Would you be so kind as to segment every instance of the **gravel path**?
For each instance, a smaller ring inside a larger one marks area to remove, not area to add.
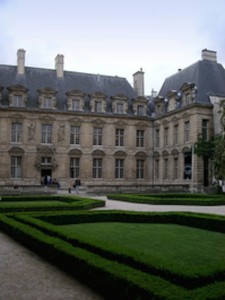
[[[65,273],[47,262],[31,251],[19,244],[8,236],[0,231],[0,300],[99,300],[103,299],[86,286],[83,285],[74,278]]]
[[[86,286],[83,285],[74,278],[63,272],[57,268],[50,264],[34,253],[21,245],[3,233],[0,232],[0,300],[71,300],[102,300],[102,298]],[[130,203],[126,202],[109,200],[104,196],[90,196],[95,199],[101,199],[106,201],[106,206],[99,210],[110,209],[128,210],[141,211],[183,211],[207,213],[225,215],[225,206],[178,206],[150,205]]]

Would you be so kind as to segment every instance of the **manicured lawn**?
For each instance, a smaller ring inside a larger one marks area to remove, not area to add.
[[[100,223],[93,223],[59,226],[64,233],[69,233],[69,235],[95,245],[99,244],[108,250],[128,255],[143,263],[157,267],[160,265],[162,269],[167,269],[173,272],[186,275],[192,277],[202,275],[208,276],[212,273],[225,269],[225,234],[183,226],[170,224],[158,224],[118,223],[114,222],[106,223],[98,222]]]

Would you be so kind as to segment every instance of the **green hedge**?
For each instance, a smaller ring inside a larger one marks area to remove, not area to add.
[[[0,215],[0,225],[3,230],[30,248],[67,271],[74,275],[94,288],[107,299],[160,299],[177,300],[184,299],[186,292],[183,288],[179,287],[164,280],[159,277],[144,273],[140,271],[114,261],[103,258],[86,250],[74,246],[58,238],[52,237],[26,224],[21,223],[5,216]]]
[[[188,194],[108,194],[107,197],[109,199],[130,202],[146,204],[165,205],[191,205],[206,206],[225,205],[225,197],[222,195],[216,195]]]
[[[19,212],[44,211],[59,211],[78,210],[96,208],[105,206],[105,201],[101,200],[97,200],[89,198],[79,197],[50,197],[50,201],[47,196],[41,197],[39,202],[37,197],[29,196],[31,197],[17,197],[7,198],[6,201],[0,201],[0,213],[16,212],[21,211]]]
[[[16,219],[33,226],[52,236],[57,237],[68,242],[77,247],[81,247],[86,249],[108,259],[115,260],[119,262],[130,266],[145,272],[156,275],[187,288],[193,288],[202,285],[206,285],[212,281],[225,280],[225,271],[219,271],[214,274],[207,274],[196,277],[179,273],[177,271],[171,272],[161,267],[160,263],[154,262],[154,267],[141,262],[138,258],[130,257],[129,253],[126,254],[122,253],[118,253],[118,250],[110,249],[105,249],[104,244],[99,243],[96,245],[88,241],[84,237],[81,241],[79,238],[75,238],[69,234],[64,234],[57,225],[57,227],[34,217],[22,214],[14,216]],[[172,219],[174,219],[174,223],[184,225],[184,219],[187,226],[192,223],[194,215],[188,215],[184,213],[168,213],[170,214],[160,213],[147,214],[148,218],[146,220],[146,215],[141,213],[123,212],[112,212],[111,217],[113,222],[132,222],[137,223],[136,215],[138,216],[139,224],[142,220],[144,223],[171,223]],[[109,218],[109,212],[91,212],[87,213],[78,213],[71,215],[66,214],[59,216],[61,226],[64,220],[63,224],[68,224],[68,219],[63,220],[63,217],[69,217],[70,223],[99,222]],[[212,225],[216,218],[209,218],[209,223],[212,227],[212,231],[216,229],[216,225]],[[221,223],[218,229],[225,228],[225,218],[219,218]],[[195,218],[199,220],[199,223],[202,223],[202,216],[195,215]],[[164,220],[169,216],[168,222]],[[181,223],[181,216],[183,216],[183,220]],[[129,220],[126,216],[130,216]],[[204,219],[207,219],[206,215]]]

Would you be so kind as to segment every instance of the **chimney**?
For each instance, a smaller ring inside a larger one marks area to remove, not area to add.
[[[202,60],[205,60],[217,62],[217,53],[216,51],[206,50],[208,49],[203,49],[202,52]]]
[[[144,96],[144,73],[141,67],[140,71],[137,71],[137,72],[133,74],[133,86],[135,91],[137,92],[138,96]]]
[[[63,71],[64,73],[64,56],[59,54],[58,54],[55,59],[55,66],[57,77],[62,78],[63,78],[64,74]]]
[[[25,72],[25,50],[23,49],[19,49],[17,52],[17,73],[20,74],[24,74]]]

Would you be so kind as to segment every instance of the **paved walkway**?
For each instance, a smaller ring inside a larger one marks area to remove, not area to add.
[[[6,235],[0,232],[0,300],[57,300],[101,300],[102,298],[94,292],[70,276],[47,262],[37,255],[16,242]],[[142,211],[183,211],[207,213],[225,215],[225,206],[217,206],[213,207],[209,206],[178,206],[150,205],[130,203],[126,202],[109,200],[104,196],[98,196],[84,195],[82,196],[87,196],[96,199],[106,200],[106,206],[98,209],[102,210],[111,209],[125,210]],[[69,194],[65,191],[60,191],[60,194]]]
[[[225,206],[203,206],[171,205],[151,205],[147,204],[131,203],[123,201],[119,201],[109,200],[104,196],[87,196],[96,199],[106,200],[106,204],[104,208],[99,208],[97,209],[106,210],[116,209],[120,210],[139,211],[159,212],[174,211],[192,212],[205,213],[213,214],[224,215],[225,215]]]

